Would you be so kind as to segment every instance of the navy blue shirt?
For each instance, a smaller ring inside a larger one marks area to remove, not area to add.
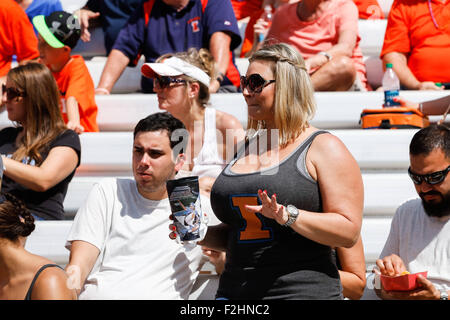
[[[143,2],[143,10],[136,10],[131,17],[127,24],[120,32],[113,48],[123,52],[130,60],[130,65],[136,65],[142,53],[145,57],[145,62],[153,62],[160,56],[166,53],[172,53],[185,51],[190,48],[209,48],[209,41],[212,34],[219,31],[229,32],[231,39],[230,51],[235,49],[241,42],[237,21],[230,1],[222,0],[209,0],[203,12],[201,0],[190,0],[186,7],[177,12],[174,8],[166,4],[161,0],[155,0],[153,7],[149,8],[150,1]],[[143,77],[142,86],[143,92],[152,92],[152,81]]]
[[[103,31],[105,36],[104,43],[107,53],[109,54],[120,31],[124,26],[134,11],[139,8],[144,0],[105,0],[101,1],[97,0],[89,0],[86,5],[86,7],[95,12],[99,12]]]

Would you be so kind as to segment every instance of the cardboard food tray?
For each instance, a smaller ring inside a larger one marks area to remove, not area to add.
[[[417,279],[418,275],[421,275],[427,278],[427,271],[422,272],[411,274],[407,274],[399,276],[394,277],[381,275],[380,277],[381,283],[385,291],[409,291],[414,290],[418,288]]]

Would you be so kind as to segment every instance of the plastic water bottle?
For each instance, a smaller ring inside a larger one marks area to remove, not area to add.
[[[382,88],[383,86],[385,100],[384,101],[384,107],[389,107],[398,106],[401,104],[394,101],[393,98],[399,96],[400,84],[399,80],[392,67],[393,67],[391,63],[386,63],[386,70],[383,76],[382,81]]]
[[[263,19],[267,22],[269,23],[268,28],[269,29],[271,25],[272,21],[273,14],[272,13],[272,8],[269,4],[264,7],[264,11],[261,17]],[[264,34],[260,33],[258,36],[259,43],[260,41],[261,43],[264,39]]]

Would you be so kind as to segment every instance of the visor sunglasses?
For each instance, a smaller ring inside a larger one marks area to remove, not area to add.
[[[275,82],[275,80],[265,80],[261,75],[257,74],[251,74],[251,75],[247,77],[243,76],[240,77],[240,87],[243,92],[246,87],[249,92],[250,93],[254,94],[255,93],[260,93],[263,89],[265,87],[269,85],[270,84]]]
[[[26,95],[25,92],[22,92],[16,89],[11,87],[7,88],[5,84],[2,84],[2,94],[6,93],[7,97],[7,100],[11,100],[17,97],[23,97]]]
[[[168,77],[170,76],[164,76],[160,77],[155,77],[153,81],[155,87],[157,85],[162,89],[164,89],[168,87],[173,83],[186,83],[187,81],[183,79]]]
[[[420,185],[423,181],[431,185],[439,184],[440,183],[445,179],[447,175],[450,170],[450,166],[447,167],[447,168],[441,171],[434,172],[429,174],[421,175],[412,172],[410,166],[408,169],[408,174],[412,180],[416,185]]]

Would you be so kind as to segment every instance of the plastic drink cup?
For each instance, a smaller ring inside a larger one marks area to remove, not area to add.
[[[174,223],[178,235],[181,241],[199,241],[201,237],[202,221],[202,214],[200,200],[198,176],[193,176],[167,181],[166,185]]]

